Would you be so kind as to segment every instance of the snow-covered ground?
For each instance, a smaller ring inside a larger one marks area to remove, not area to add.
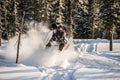
[[[21,48],[20,53],[19,64],[15,64],[16,50],[15,46],[16,46],[17,43],[16,42],[17,38],[12,39],[8,42],[9,41],[2,41],[2,45],[0,48],[0,80],[120,80],[120,48],[119,50],[120,44],[120,40],[114,40],[114,46],[113,51],[110,52],[109,49],[109,41],[105,39],[83,39],[77,40],[77,39],[70,42],[71,44],[68,49],[63,51],[64,52],[59,52],[56,47],[53,47],[49,49],[42,46],[40,46],[44,43],[42,41],[44,37],[44,36],[39,35],[36,34],[40,34],[36,31],[32,30],[28,33],[27,37],[24,35],[22,38]],[[29,35],[32,31],[33,34]],[[40,32],[41,35],[42,34],[43,35],[43,32]],[[41,37],[37,37],[37,36],[41,36]]]
[[[112,51],[113,52],[108,51],[108,41],[98,40],[96,38],[96,40],[89,41],[91,40],[86,40],[85,42],[81,40],[74,40],[74,45],[75,49],[78,53],[78,57],[72,62],[68,62],[65,60],[62,67],[60,66],[53,66],[49,67],[45,66],[40,66],[36,65],[34,66],[30,66],[25,64],[19,63],[21,64],[16,64],[9,60],[5,58],[4,53],[5,55],[4,51],[6,47],[5,48],[5,43],[2,44],[0,51],[0,80],[120,80],[120,53],[119,49],[116,49]],[[118,39],[117,41],[119,42],[114,42],[116,44],[115,47],[118,48],[119,48],[120,44]],[[56,55],[61,55],[65,53],[60,53],[62,54],[58,54]],[[69,66],[65,66],[69,64],[71,65]],[[69,52],[68,54],[70,55]],[[52,64],[52,59],[51,62]],[[50,55],[49,57],[51,57]],[[97,51],[98,50],[100,51]],[[8,54],[9,56],[9,53]]]

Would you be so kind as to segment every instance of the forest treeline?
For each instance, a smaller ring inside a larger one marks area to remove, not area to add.
[[[0,0],[0,35],[1,37],[5,35],[6,33],[8,39],[16,35],[17,31],[18,33],[20,29],[20,27],[24,13],[25,13],[24,19],[24,23],[32,21],[50,23],[54,23],[59,22],[60,24],[64,24],[72,28],[73,36],[74,38],[81,39],[88,39],[101,38],[110,39],[111,37],[115,39],[120,39],[120,0]],[[25,26],[23,30],[25,32],[27,29]]]

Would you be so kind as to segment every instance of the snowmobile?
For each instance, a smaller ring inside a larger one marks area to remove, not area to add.
[[[57,46],[58,46],[59,51],[62,51],[66,44],[67,44],[67,40],[63,38],[59,38],[59,36],[57,37],[56,33],[55,35],[51,32],[50,31],[46,39],[45,44],[46,42],[46,47]],[[52,35],[52,36],[51,37],[51,35]]]
[[[47,34],[46,40],[45,38],[45,47],[48,48],[49,48],[53,46],[57,46],[59,51],[67,50],[67,49],[71,43],[71,42],[70,38],[65,38],[67,39],[61,38],[58,37],[60,36],[55,37],[57,36],[52,34],[54,33],[51,31]]]
[[[50,32],[48,32],[45,42],[46,47],[50,47],[54,45],[54,46],[58,46],[58,49],[61,51],[66,48],[68,48],[68,44],[69,45],[71,40],[70,39],[70,33],[71,35],[70,27],[60,26],[62,25],[57,26],[56,24],[52,24],[51,27]],[[58,43],[56,44],[51,44],[54,42]]]

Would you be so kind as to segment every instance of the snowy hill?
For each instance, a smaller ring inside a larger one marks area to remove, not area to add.
[[[24,61],[21,61],[20,64],[15,64],[13,61],[13,60],[7,58],[5,54],[6,47],[8,43],[4,41],[1,43],[3,43],[0,49],[0,80],[120,80],[120,52],[119,48],[120,44],[120,40],[114,40],[115,49],[111,52],[108,51],[108,41],[106,40],[97,39],[95,40],[74,40],[73,43],[75,50],[78,55],[79,56],[74,59],[68,60],[66,60],[70,58],[66,58],[65,60],[64,55],[65,57],[64,52],[60,54],[56,54],[58,55],[57,57],[54,53],[54,57],[49,55],[49,57],[52,57],[50,62],[52,63],[55,62],[54,60],[59,60],[54,58],[56,57],[56,58],[60,57],[62,60],[62,56],[63,58],[63,59],[60,64],[59,61],[58,61],[58,65],[54,66],[44,66],[32,63],[37,60],[31,61],[32,62],[30,63],[35,65],[31,66],[28,64],[24,63]],[[37,54],[32,54],[32,56],[35,56]],[[70,54],[66,56],[72,55],[69,53],[66,54]],[[7,53],[8,57],[9,55],[9,53]],[[38,58],[35,59],[39,60]],[[45,63],[47,62],[42,61]],[[38,54],[37,55],[38,57]],[[53,58],[55,59],[52,59]]]

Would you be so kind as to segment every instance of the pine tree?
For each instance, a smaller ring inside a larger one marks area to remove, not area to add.
[[[117,29],[116,27],[117,38],[120,39],[120,1],[119,0],[115,0],[114,4],[115,10],[115,11],[114,15],[116,19],[116,24],[115,22]]]
[[[115,26],[116,21],[115,14],[115,6],[114,8],[115,3],[114,5],[115,1],[114,0],[104,1],[105,0],[101,1],[103,2],[103,5],[101,7],[101,18],[103,26],[107,29],[107,35],[110,35],[105,37],[108,38],[110,41],[110,50],[111,52],[113,48],[113,44],[112,43],[116,29],[116,24]]]
[[[89,19],[88,8],[88,4],[87,0],[83,1],[77,1],[77,5],[74,14],[75,12],[74,16],[75,14],[74,21],[78,26],[75,27],[75,35],[74,33],[75,38],[85,38],[83,39],[88,38],[90,38],[91,32],[91,26],[90,28],[88,21],[89,23]]]
[[[0,1],[0,13],[1,11],[0,16],[0,45],[1,47],[1,43],[2,33],[2,17],[3,19],[2,14],[2,1]]]
[[[92,31],[91,34],[91,38],[94,38],[94,7],[95,3],[94,5],[94,0],[87,0],[89,1],[88,5],[89,9],[88,8],[89,18],[89,22],[88,20],[89,29],[90,27]]]
[[[9,30],[8,25],[7,16],[8,12],[7,7],[9,7],[9,2],[10,1],[6,0],[3,2],[3,4],[4,14],[3,12],[4,16],[4,25],[3,25],[6,31],[7,39],[9,39]]]

